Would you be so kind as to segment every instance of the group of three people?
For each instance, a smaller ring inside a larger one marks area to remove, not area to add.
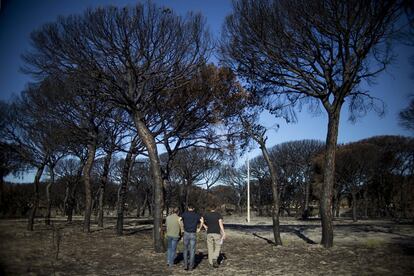
[[[184,248],[183,252],[184,264],[184,269],[189,270],[194,269],[197,233],[204,227],[207,231],[207,237],[208,259],[210,265],[216,268],[218,267],[218,258],[220,254],[221,246],[226,236],[224,230],[223,219],[220,213],[216,211],[216,206],[211,206],[209,212],[207,212],[202,216],[194,211],[193,206],[188,206],[187,211],[183,212],[179,217],[177,208],[173,209],[173,212],[166,218],[167,238],[168,242],[167,257],[167,265],[172,268],[175,259],[177,244],[182,233]]]

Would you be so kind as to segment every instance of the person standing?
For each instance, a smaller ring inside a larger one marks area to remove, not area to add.
[[[223,218],[219,212],[216,212],[216,206],[212,205],[209,212],[204,215],[204,226],[207,230],[207,238],[208,258],[209,264],[215,268],[219,266],[217,261],[220,253],[222,243],[226,236],[224,231]]]
[[[203,218],[199,214],[195,212],[193,206],[189,205],[188,210],[181,215],[182,229],[184,232],[183,240],[184,246],[183,259],[184,257],[184,269],[190,271],[194,268],[196,245],[196,233],[200,231],[200,230],[203,225]],[[188,258],[188,251],[189,253],[189,261]]]
[[[180,218],[178,215],[178,208],[173,208],[172,212],[171,213],[166,219],[166,223],[167,233],[166,232],[168,246],[167,247],[167,265],[172,268],[174,264],[174,260],[176,256],[176,250],[178,241],[180,237]]]

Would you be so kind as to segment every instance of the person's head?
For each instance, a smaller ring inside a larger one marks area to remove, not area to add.
[[[194,211],[194,206],[189,204],[187,207],[188,211]]]
[[[210,205],[209,203],[209,209],[208,207],[209,211],[215,212],[213,211],[216,211],[217,207],[218,206],[214,203],[211,203]]]
[[[171,214],[178,214],[179,212],[179,208],[176,207],[172,208],[170,215]]]

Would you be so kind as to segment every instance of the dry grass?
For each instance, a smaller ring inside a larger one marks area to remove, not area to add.
[[[320,229],[315,222],[309,222],[308,229],[305,222],[282,221],[282,239],[285,245],[277,248],[271,244],[272,236],[266,221],[256,224],[257,228],[226,227],[228,238],[224,243],[222,252],[228,257],[219,269],[215,272],[208,266],[205,233],[199,233],[197,247],[197,267],[192,273],[184,271],[180,263],[172,269],[166,268],[165,253],[153,253],[151,225],[137,225],[132,221],[128,222],[124,236],[119,237],[114,234],[113,226],[109,224],[103,229],[93,228],[93,232],[89,234],[81,233],[81,222],[67,224],[63,221],[55,222],[55,227],[46,227],[40,221],[35,227],[35,231],[29,232],[25,230],[26,221],[10,220],[1,220],[0,225],[0,274],[5,275],[202,275],[210,274],[229,275],[409,275],[414,272],[414,231],[412,225],[397,225],[385,222],[368,222],[353,224],[347,222],[339,223],[335,229],[335,247],[327,250],[316,244],[308,244],[309,240],[319,243]],[[182,240],[178,245],[179,253],[182,249]],[[58,248],[58,233],[55,229],[59,229],[60,240]],[[288,229],[301,229],[299,233]],[[305,241],[303,236],[309,239]]]

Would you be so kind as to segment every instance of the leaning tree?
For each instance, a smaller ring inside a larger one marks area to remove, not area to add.
[[[157,144],[165,128],[164,115],[172,114],[169,108],[156,108],[170,106],[174,98],[181,97],[183,87],[187,84],[199,73],[198,69],[205,64],[211,46],[210,39],[201,15],[191,13],[186,16],[178,16],[169,9],[160,8],[150,3],[124,8],[109,7],[86,11],[83,15],[66,17],[60,17],[56,22],[46,25],[31,34],[33,48],[24,57],[27,65],[25,69],[38,77],[70,75],[74,72],[78,72],[79,82],[97,81],[100,85],[100,92],[97,96],[106,102],[127,111],[148,154],[154,187],[154,247],[157,252],[163,251],[161,238],[162,222],[163,179]],[[222,108],[223,106],[206,104],[193,114],[206,109]],[[172,124],[177,128],[175,117],[170,117]],[[223,93],[233,93],[235,89],[227,89]],[[187,124],[191,117],[179,123]]]
[[[346,101],[350,108],[351,119],[364,115],[370,108],[379,111],[381,107],[373,96],[360,85],[365,81],[370,80],[385,68],[390,61],[390,38],[401,12],[398,1],[354,1],[337,0],[329,1],[279,0],[242,0],[234,2],[232,14],[226,18],[223,34],[222,53],[224,62],[235,70],[246,82],[246,87],[255,93],[264,96],[268,101],[262,104],[276,114],[287,100],[289,104],[310,104],[311,108],[323,108],[328,116],[328,129],[327,133],[323,191],[320,203],[320,211],[322,222],[322,244],[326,247],[333,246],[332,201],[332,192],[334,180],[335,152],[337,142],[339,121],[342,107]]]
[[[30,203],[31,207],[28,222],[28,230],[33,231],[33,227],[37,209],[40,201],[40,180],[46,166],[53,167],[61,157],[64,150],[60,145],[62,138],[59,134],[62,127],[53,121],[49,115],[44,109],[44,104],[50,104],[42,101],[43,104],[38,104],[41,97],[39,86],[35,85],[30,85],[26,90],[21,93],[20,97],[16,98],[11,105],[8,118],[8,122],[2,131],[2,140],[9,144],[16,154],[17,160],[21,160],[26,164],[28,164],[28,168],[35,168],[36,172],[33,183],[34,189],[34,193]],[[48,193],[48,205],[50,205],[49,187],[47,191]],[[48,211],[50,211],[50,206],[48,206]]]

